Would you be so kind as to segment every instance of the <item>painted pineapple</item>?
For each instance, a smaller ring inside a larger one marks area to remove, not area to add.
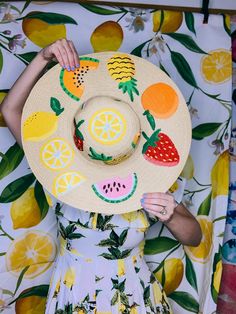
[[[107,67],[110,75],[115,81],[119,82],[118,88],[119,87],[123,92],[124,93],[128,93],[131,100],[132,102],[134,99],[133,93],[139,95],[139,92],[136,87],[137,83],[136,84],[137,80],[134,78],[135,70],[135,65],[133,61],[128,54],[117,54],[110,58],[107,63]]]

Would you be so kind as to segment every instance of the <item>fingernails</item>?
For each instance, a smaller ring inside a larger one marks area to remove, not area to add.
[[[64,68],[62,69],[66,69],[66,66],[65,65],[61,66]]]
[[[67,66],[67,70],[70,71],[70,66]]]
[[[71,68],[73,72],[75,69],[75,67],[73,66]]]
[[[79,68],[80,66],[80,64],[76,64],[76,67]]]

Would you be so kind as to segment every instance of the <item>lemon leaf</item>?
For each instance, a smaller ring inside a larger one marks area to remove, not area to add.
[[[186,266],[185,270],[186,278],[190,285],[198,292],[197,281],[195,270],[192,262],[187,255],[188,254],[185,254]]]
[[[190,294],[188,292],[180,291],[176,291],[167,296],[170,298],[183,308],[189,311],[189,312],[198,313],[199,313],[199,304],[195,298]]]
[[[55,112],[56,116],[60,115],[64,110],[63,106],[62,108],[60,103],[61,102],[57,99],[53,97],[51,97],[50,100],[50,105],[51,109]]]
[[[192,138],[196,140],[202,140],[202,139],[211,135],[223,124],[221,123],[213,122],[215,123],[207,123],[201,124],[192,129]]]
[[[41,219],[43,219],[47,214],[49,207],[49,206],[44,190],[42,186],[37,179],[35,184],[34,191],[34,195],[40,210],[41,214]]]
[[[132,50],[130,54],[131,54],[135,55],[139,57],[142,57],[142,50],[147,43],[151,41],[151,39],[141,44],[134,49]]]
[[[49,286],[50,285],[39,285],[31,287],[25,291],[22,291],[18,297],[9,303],[9,305],[15,302],[19,299],[20,299],[32,296],[36,296],[47,297]]]
[[[24,275],[30,266],[31,265],[29,265],[25,267],[21,272],[18,278],[16,286],[14,293],[14,295],[15,295],[21,283],[24,276]]]
[[[0,73],[1,73],[3,66],[3,57],[1,49],[0,50]]]
[[[33,51],[32,52],[22,53],[24,54],[19,54],[17,55],[21,60],[22,61],[27,65],[34,59],[37,54],[37,52]]]
[[[207,215],[205,216],[209,215],[211,204],[212,191],[211,191],[204,201],[200,204],[197,215]]]
[[[72,24],[77,25],[77,23],[74,19],[69,16],[64,15],[62,14],[50,12],[31,12],[24,17],[23,17],[16,19],[17,21],[29,18],[30,19],[38,19],[45,22],[49,24]]]
[[[148,239],[146,240],[144,249],[144,253],[145,255],[149,255],[160,254],[160,253],[168,251],[176,246],[180,245],[179,244],[179,242],[170,238],[166,237],[155,237],[157,238]]]
[[[192,12],[187,12],[183,13],[185,14],[185,20],[187,27],[190,31],[196,35],[196,33],[194,23],[194,16]]]
[[[184,46],[191,51],[192,51],[196,53],[207,54],[207,52],[203,51],[196,43],[192,38],[191,36],[185,34],[179,33],[168,33],[165,35],[167,35],[176,40]]]
[[[80,3],[80,7],[81,6],[89,11],[94,13],[96,14],[103,15],[107,15],[120,14],[124,12],[126,12],[128,11],[123,8],[119,10],[114,10],[108,9],[94,5],[90,4]]]

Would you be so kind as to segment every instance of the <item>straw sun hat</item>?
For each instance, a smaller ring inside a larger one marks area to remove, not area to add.
[[[160,69],[144,59],[124,53],[116,52],[105,52],[92,54],[80,57],[80,67],[74,71],[66,71],[57,65],[50,70],[36,83],[29,96],[24,107],[22,118],[22,140],[27,159],[32,170],[41,184],[51,193],[61,201],[76,208],[108,214],[117,214],[136,210],[140,208],[140,200],[144,192],[166,192],[178,177],[184,166],[189,152],[191,140],[191,122],[187,106],[180,91],[172,80]]]

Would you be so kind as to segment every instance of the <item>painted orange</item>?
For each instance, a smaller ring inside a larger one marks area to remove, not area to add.
[[[149,110],[151,114],[153,114],[156,118],[160,118],[164,119],[169,117],[175,113],[178,107],[179,101],[178,96],[175,90],[170,85],[163,83],[157,83],[150,86],[144,91],[142,95],[141,100],[143,107],[145,110]]]

